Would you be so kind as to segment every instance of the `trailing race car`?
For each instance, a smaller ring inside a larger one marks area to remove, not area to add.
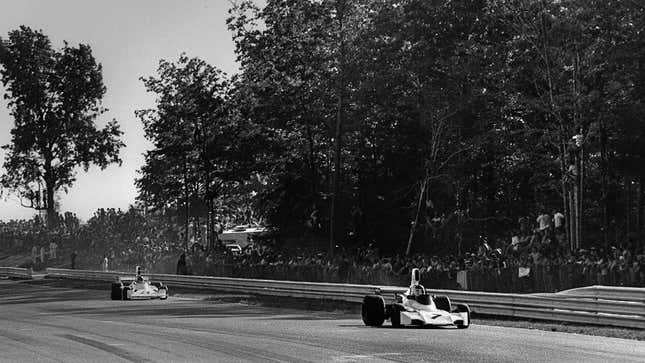
[[[136,266],[136,276],[133,278],[124,278],[118,277],[116,282],[113,282],[111,286],[111,300],[118,300],[149,299],[157,299],[165,300],[168,296],[168,288],[161,282],[150,282],[148,278],[141,276],[142,271],[140,266]]]
[[[420,270],[413,268],[410,288],[403,294],[395,293],[395,303],[386,304],[384,298],[378,293],[365,296],[362,306],[362,320],[368,326],[382,326],[384,321],[389,319],[393,327],[409,325],[416,326],[455,326],[461,329],[469,328],[470,322],[470,310],[467,304],[459,304],[451,305],[450,299],[446,296],[430,296],[420,282]]]

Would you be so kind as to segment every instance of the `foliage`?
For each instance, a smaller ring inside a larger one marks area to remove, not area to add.
[[[565,214],[572,248],[622,242],[645,229],[645,196],[641,163],[643,156],[643,51],[644,9],[637,2],[562,0],[462,0],[449,2],[420,0],[325,0],[317,1],[269,0],[262,9],[249,0],[233,4],[228,22],[236,47],[241,72],[229,79],[204,62],[182,56],[178,63],[160,62],[159,77],[144,79],[147,88],[160,96],[157,108],[139,114],[155,147],[147,156],[139,184],[141,199],[188,225],[190,219],[222,222],[227,211],[247,209],[251,204],[288,239],[323,241],[328,236],[333,245],[372,245],[386,251],[424,250],[461,252],[478,243],[478,237],[506,238],[518,228],[518,219],[559,210]]]
[[[220,70],[197,58],[190,58],[182,54],[177,62],[159,61],[158,77],[141,78],[147,90],[158,95],[156,109],[138,110],[137,115],[143,122],[146,136],[155,147],[145,154],[146,162],[136,183],[140,191],[140,198],[147,206],[164,213],[173,213],[178,217],[182,214],[185,226],[184,237],[187,245],[189,233],[188,229],[189,219],[205,218],[211,242],[215,231],[213,215],[225,190],[227,196],[233,195],[232,191],[248,185],[250,170],[248,165],[252,159],[255,137],[252,125],[246,123],[233,112],[230,105],[234,102],[230,92],[229,80]],[[181,218],[175,218],[176,222],[180,224]]]
[[[118,139],[122,134],[116,121],[111,121],[102,129],[97,129],[94,120],[105,111],[100,102],[106,91],[102,78],[102,66],[96,63],[89,45],[70,46],[66,42],[61,50],[53,50],[48,36],[22,25],[18,30],[11,31],[6,39],[0,38],[0,75],[6,91],[5,98],[9,100],[8,104],[15,123],[11,133],[11,143],[2,147],[7,151],[1,183],[5,187],[29,201],[28,207],[47,210],[50,223],[55,217],[54,194],[61,189],[66,190],[75,182],[76,167],[81,166],[87,171],[91,164],[104,168],[111,163],[120,163],[119,149],[125,145]]]
[[[511,231],[519,217],[565,209],[569,221],[583,217],[592,238],[601,218],[596,194],[603,178],[608,178],[606,205],[621,185],[620,173],[635,178],[638,148],[643,123],[629,121],[642,115],[638,81],[643,8],[631,2],[532,1],[516,0],[493,2],[470,0],[447,2],[423,1],[275,1],[260,9],[245,1],[233,8],[229,21],[241,65],[240,84],[253,101],[245,113],[261,125],[270,142],[271,162],[264,166],[271,187],[262,197],[271,221],[291,233],[301,233],[309,226],[319,226],[324,232],[329,214],[328,196],[334,193],[334,129],[340,91],[344,97],[341,110],[348,120],[343,126],[340,203],[343,235],[338,242],[375,242],[383,249],[401,249],[412,221],[412,239],[427,249],[459,249],[462,242],[473,243],[478,235],[499,236]],[[584,149],[580,152],[571,137],[583,131]],[[340,27],[339,5],[348,15]],[[642,222],[643,197],[636,206]],[[575,201],[591,209],[567,206]]]

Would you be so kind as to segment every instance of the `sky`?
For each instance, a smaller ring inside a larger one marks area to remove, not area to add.
[[[114,164],[103,170],[93,166],[87,173],[79,168],[76,181],[66,194],[60,190],[61,212],[71,211],[83,220],[89,219],[97,208],[126,208],[134,202],[137,192],[134,183],[138,170],[144,163],[143,153],[152,146],[144,137],[142,123],[134,115],[134,110],[154,107],[154,95],[147,93],[139,77],[154,76],[160,59],[175,61],[183,51],[190,57],[198,57],[221,69],[230,75],[237,71],[232,38],[225,23],[231,3],[227,0],[112,0],[2,0],[0,15],[0,37],[7,38],[8,32],[23,25],[42,30],[50,39],[55,49],[61,49],[64,40],[74,47],[81,43],[90,45],[95,58],[103,67],[103,77],[107,90],[102,105],[110,109],[96,121],[101,128],[108,120],[117,119],[124,134],[121,138],[127,146],[120,151],[123,163],[120,167]],[[35,213],[33,209],[21,207],[18,198],[5,192],[0,199],[0,220],[31,218]],[[8,144],[13,123],[5,100],[0,98],[0,145]],[[4,162],[4,151],[0,149],[0,165]],[[4,95],[4,89],[0,83],[0,92]]]

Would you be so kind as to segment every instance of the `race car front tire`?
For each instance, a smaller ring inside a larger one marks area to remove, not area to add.
[[[464,322],[456,324],[457,329],[465,329],[469,327],[470,326],[471,318],[471,312],[469,306],[466,304],[457,304],[456,303],[454,312],[459,313],[467,313],[467,322]]]
[[[122,299],[125,300],[131,300],[131,298],[129,292],[131,292],[131,288],[127,286],[125,286],[122,291]]]
[[[401,316],[400,313],[405,310],[404,309],[400,304],[390,304],[392,305],[388,305],[389,315],[390,321],[392,326],[395,327],[400,327],[401,325],[401,319],[400,321]]]
[[[120,283],[112,283],[111,288],[111,300],[122,300],[123,296],[122,291],[122,284]]]
[[[442,310],[449,312],[453,309],[451,309],[451,304],[450,300],[447,296],[442,295],[438,296],[434,296],[434,302],[437,309]]]
[[[160,300],[166,300],[168,297],[168,291],[167,287],[163,287],[159,289],[159,291],[161,290],[165,290],[165,294],[160,297]]]
[[[362,307],[361,314],[363,322],[368,326],[375,326],[377,327],[382,325],[385,319],[386,312],[385,311],[385,303],[383,297],[378,295],[368,295],[364,297]]]

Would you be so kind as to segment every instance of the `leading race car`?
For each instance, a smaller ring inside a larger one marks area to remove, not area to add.
[[[378,293],[365,296],[362,306],[362,320],[368,326],[382,326],[384,321],[389,319],[393,327],[408,326],[454,326],[461,329],[468,328],[470,324],[470,310],[467,304],[459,304],[451,305],[450,299],[446,296],[430,296],[420,282],[420,271],[416,268],[412,270],[411,284],[408,290],[403,294],[395,293],[395,303],[386,304],[384,298]]]
[[[142,270],[140,266],[136,266],[136,275],[134,278],[128,277],[118,277],[116,282],[113,282],[111,286],[111,300],[126,300],[149,299],[156,299],[165,300],[168,296],[168,287],[161,282],[150,282],[147,277],[142,276]]]

